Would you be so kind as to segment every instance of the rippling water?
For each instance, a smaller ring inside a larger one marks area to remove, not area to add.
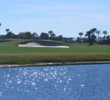
[[[86,65],[68,66],[64,66],[54,67],[56,66],[50,67],[42,67],[14,68],[1,68],[0,71],[0,100],[109,100],[110,98],[110,66],[109,64],[107,65]]]

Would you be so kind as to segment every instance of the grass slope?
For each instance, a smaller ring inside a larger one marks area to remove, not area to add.
[[[16,46],[20,43],[25,43],[31,41],[37,41],[35,40],[9,40],[11,41],[7,40],[6,41],[0,42],[0,64],[30,64],[40,62],[58,62],[75,61],[91,61],[106,60],[110,60],[110,46],[100,46],[96,45],[92,46],[88,46],[83,44],[71,44],[59,41],[51,41],[49,40],[44,42],[52,42],[59,43],[64,45],[68,45],[72,48],[41,48],[25,47],[18,47]]]

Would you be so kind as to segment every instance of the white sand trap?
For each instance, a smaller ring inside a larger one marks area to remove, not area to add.
[[[18,47],[45,47],[58,48],[69,48],[69,46],[62,45],[55,43],[45,42],[40,41],[36,42],[31,42],[23,44],[18,44]]]

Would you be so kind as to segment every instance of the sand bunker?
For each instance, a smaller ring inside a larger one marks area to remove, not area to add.
[[[69,48],[69,46],[62,45],[57,43],[45,42],[40,41],[36,42],[31,42],[23,44],[19,44],[18,47],[45,47],[58,48]]]

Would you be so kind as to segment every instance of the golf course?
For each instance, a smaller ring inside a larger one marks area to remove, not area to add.
[[[33,64],[45,62],[52,62],[50,63],[57,62],[76,62],[93,61],[109,61],[110,59],[110,46],[108,45],[98,45],[94,44],[93,46],[89,46],[88,44],[80,43],[68,43],[60,41],[48,40],[42,40],[42,42],[47,43],[56,43],[62,45],[70,47],[68,48],[63,48],[55,47],[57,48],[51,47],[20,47],[17,45],[21,44],[25,44],[31,42],[38,42],[38,40],[24,40],[20,39],[18,40],[12,39],[14,40],[1,40],[0,43],[0,64]]]

